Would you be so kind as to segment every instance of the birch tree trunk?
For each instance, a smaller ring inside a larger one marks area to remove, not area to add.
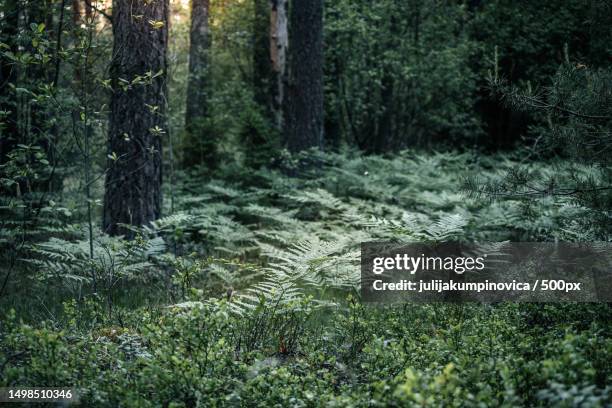
[[[288,30],[288,4],[287,0],[271,0],[270,26],[269,33],[269,44],[271,67],[271,110],[275,124],[278,129],[282,129],[283,122],[284,83],[286,72],[287,51],[289,39]]]
[[[283,115],[284,83],[286,68],[286,56],[288,43],[287,20],[287,0],[255,0],[253,19],[253,75],[252,79],[256,109],[247,111],[245,116],[242,137],[246,154],[245,164],[256,168],[269,163],[270,157],[278,151],[280,141],[279,136],[282,131]]]

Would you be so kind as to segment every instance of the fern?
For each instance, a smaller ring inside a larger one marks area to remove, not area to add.
[[[142,239],[136,243],[125,241],[99,234],[93,244],[93,256],[91,256],[89,240],[85,239],[74,241],[69,241],[59,238],[51,238],[47,241],[36,245],[30,251],[31,258],[24,259],[23,261],[38,268],[40,271],[49,271],[40,277],[46,280],[53,279],[62,282],[68,281],[83,283],[91,283],[93,279],[92,271],[98,280],[110,277],[114,281],[121,279],[145,279],[145,273],[155,266],[150,260],[164,252],[166,248],[163,238],[157,237],[146,240]]]

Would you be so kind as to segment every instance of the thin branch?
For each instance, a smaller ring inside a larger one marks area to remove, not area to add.
[[[103,10],[92,4],[91,0],[84,0],[85,4],[92,9],[99,13],[104,17],[107,19],[112,23],[112,16],[107,13]]]
[[[578,112],[556,105],[552,105],[544,102],[534,97],[526,96],[528,95],[523,95],[522,97],[531,102],[533,107],[539,108],[550,109],[554,109],[568,114],[586,119],[601,119],[605,120],[607,119],[611,119],[612,117],[608,116],[593,115],[589,115]]]
[[[556,190],[540,189],[531,186],[528,191],[515,192],[509,191],[494,191],[489,188],[484,188],[476,190],[476,194],[480,194],[499,197],[513,197],[517,198],[535,196],[539,197],[544,196],[568,196],[587,193],[594,193],[599,191],[612,190],[612,186],[602,186],[598,187],[583,189],[560,189]]]

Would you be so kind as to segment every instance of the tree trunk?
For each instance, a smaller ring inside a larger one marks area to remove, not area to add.
[[[248,153],[245,158],[245,164],[256,168],[269,163],[271,155],[278,151],[279,135],[282,130],[283,84],[288,39],[287,28],[287,0],[255,0],[254,5],[252,71],[252,79],[254,94],[255,109],[244,111],[242,135],[243,149]]]
[[[83,2],[85,0],[72,0],[72,11],[73,23],[75,27],[85,23],[91,12],[91,8],[87,4]]]
[[[290,152],[298,152],[313,147],[322,147],[323,141],[323,101],[323,0],[302,0],[292,2],[290,9],[290,34],[288,80],[286,89],[284,135],[285,144]]]
[[[382,113],[378,123],[378,128],[376,134],[373,139],[372,147],[371,151],[377,154],[381,154],[393,149],[393,128],[392,124],[394,117],[393,107],[394,97],[394,81],[387,69],[383,75],[381,83],[382,87],[381,94]]]
[[[183,157],[185,166],[205,163],[210,167],[215,167],[213,162],[216,157],[214,144],[206,124],[209,114],[209,93],[210,89],[209,76],[209,47],[210,43],[209,22],[209,0],[191,0],[191,9],[190,47],[189,56],[189,74],[187,94],[186,119],[186,143]]]
[[[287,0],[256,0],[256,19],[258,23],[255,28],[256,36],[255,40],[254,67],[255,99],[260,105],[264,106],[271,122],[278,130],[282,130],[282,112],[284,92],[283,83],[286,70],[286,59],[288,44],[288,35]]]
[[[271,32],[272,34],[270,0],[254,0],[254,6],[253,39],[253,75],[254,99],[257,104],[266,111],[266,114],[270,113],[272,105],[271,96],[272,67],[271,56]]]
[[[109,162],[105,185],[103,229],[110,234],[132,237],[133,233],[118,224],[143,225],[158,218],[161,214],[162,150],[161,138],[166,133],[166,54],[168,38],[168,0],[113,0],[113,23],[114,45],[111,73],[113,92],[111,99],[108,144]]]

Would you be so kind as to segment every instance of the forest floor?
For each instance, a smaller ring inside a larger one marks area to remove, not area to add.
[[[274,170],[249,171],[228,167],[219,179],[204,183],[197,177],[185,177],[166,201],[176,212],[139,231],[138,239],[128,242],[96,234],[94,260],[90,259],[82,222],[74,222],[31,249],[32,260],[24,271],[27,283],[0,300],[0,386],[70,386],[80,391],[82,406],[591,406],[605,406],[612,401],[612,310],[605,304],[404,304],[375,307],[359,303],[359,243],[374,240],[434,241],[571,240],[589,231],[579,220],[589,211],[563,198],[489,200],[462,192],[466,179],[497,180],[520,162],[509,155],[406,152],[392,159],[354,154],[321,154],[311,166],[292,171],[292,178]],[[529,162],[525,170],[543,177],[560,172],[561,164]],[[586,167],[574,170],[587,176],[593,171]],[[90,293],[95,275],[97,292]]]

